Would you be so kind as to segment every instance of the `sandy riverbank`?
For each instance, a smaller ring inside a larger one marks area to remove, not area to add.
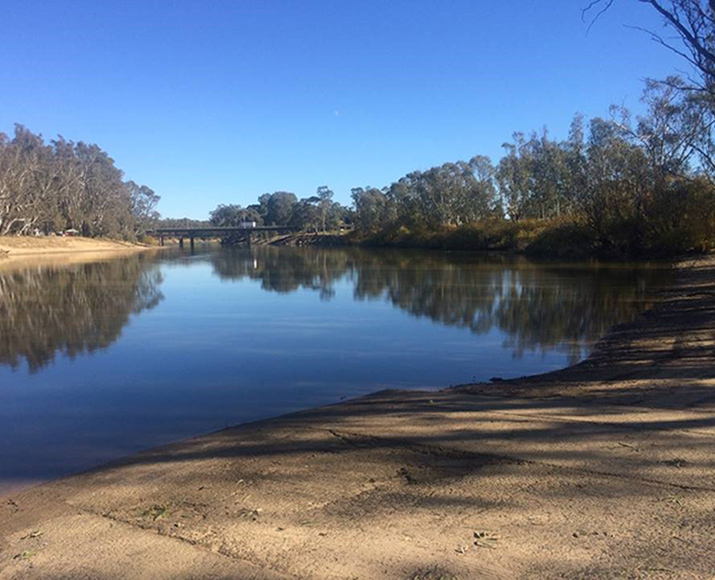
[[[632,578],[715,578],[715,314],[715,259],[683,264],[678,284],[663,303],[634,322],[613,330],[589,360],[567,370],[519,380],[467,386],[437,393],[392,392],[234,428],[142,453],[100,468],[18,493],[0,503],[0,578],[184,578],[323,579]]]
[[[148,246],[113,240],[76,237],[26,237],[9,236],[0,238],[0,255],[3,254],[7,257],[13,257],[33,255],[61,254],[87,252],[120,251],[135,251],[149,248]]]
[[[0,271],[11,269],[19,266],[52,264],[65,265],[91,262],[140,251],[157,250],[158,248],[144,245],[105,239],[95,239],[76,237],[0,237]]]

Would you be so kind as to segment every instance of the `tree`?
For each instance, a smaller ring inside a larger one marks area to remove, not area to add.
[[[649,5],[659,14],[667,28],[677,33],[676,39],[665,37],[650,30],[641,29],[648,33],[654,41],[679,55],[692,66],[698,78],[690,78],[687,83],[680,82],[675,85],[690,90],[704,91],[715,98],[715,2],[711,0],[638,0],[640,3]],[[614,4],[615,0],[594,0],[584,9],[584,15],[594,13],[591,25]]]
[[[185,217],[183,218],[162,218],[157,221],[157,227],[162,228],[176,229],[179,228],[206,228],[211,227],[211,223],[207,220],[198,220]]]
[[[126,182],[126,184],[131,202],[131,213],[133,217],[135,235],[138,236],[142,234],[147,230],[155,226],[160,214],[155,210],[156,206],[161,198],[150,188],[144,185],[140,186],[133,181]]]
[[[75,143],[60,137],[46,145],[41,135],[36,135],[21,125],[16,125],[13,138],[0,134],[0,235],[14,234],[19,235],[41,232],[48,233],[69,228],[79,229],[84,236],[108,236],[132,239],[141,231],[147,218],[154,216],[154,208],[159,198],[147,187],[123,182],[123,174],[106,152],[96,145],[81,142]]]
[[[436,228],[459,225],[476,221],[500,212],[494,179],[494,168],[486,156],[476,156],[468,162],[460,161],[409,173],[392,184],[382,192],[373,188],[353,190],[358,222],[373,227],[379,223],[398,223],[418,227]]]
[[[265,200],[266,206],[265,223],[269,225],[286,225],[290,222],[294,207],[298,201],[297,197],[294,193],[280,191],[272,194],[265,194],[269,197]]]
[[[234,204],[225,205],[221,204],[210,213],[210,222],[214,227],[236,228],[240,227],[242,223],[254,221],[261,225],[262,219],[257,210],[253,208],[244,208],[240,205]]]
[[[506,154],[500,162],[496,173],[496,177],[505,208],[510,218],[515,221],[530,217],[531,207],[531,167],[532,163],[530,146],[528,146],[523,133],[516,131],[513,135],[513,143],[503,143]]]
[[[351,195],[355,209],[355,218],[357,226],[364,231],[372,231],[380,229],[387,221],[387,206],[388,202],[387,198],[383,192],[376,188],[369,186],[365,188],[360,187],[351,189]]]
[[[290,225],[305,230],[310,230],[317,232],[322,220],[322,212],[319,206],[321,199],[316,196],[310,196],[312,197],[301,199],[294,207],[291,218]]]
[[[326,221],[331,205],[334,192],[327,186],[321,186],[317,188],[316,194],[318,201],[322,223],[322,231],[326,232]]]
[[[647,81],[642,101],[648,106],[646,115],[637,117],[634,127],[630,122],[630,116],[620,108],[615,108],[622,120],[620,124],[622,128],[631,139],[642,147],[659,179],[687,175],[695,165],[702,171],[712,173],[715,169],[715,148],[712,137],[712,128],[715,123],[715,111],[701,94],[696,94],[680,91],[670,83]]]

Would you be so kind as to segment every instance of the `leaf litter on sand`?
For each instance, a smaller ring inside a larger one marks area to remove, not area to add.
[[[501,538],[499,534],[494,533],[487,531],[475,531],[473,535],[474,535],[474,546],[480,547],[494,549]]]
[[[142,515],[144,517],[150,517],[155,521],[167,515],[169,511],[168,507],[164,505],[155,505],[148,509],[143,512]]]

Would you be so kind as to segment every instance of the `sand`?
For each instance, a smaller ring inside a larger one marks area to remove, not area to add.
[[[518,380],[465,386],[435,393],[394,391],[238,427],[141,453],[96,469],[21,492],[0,501],[0,578],[153,578],[339,579],[694,578],[715,578],[715,259],[705,259],[681,265],[678,285],[655,309],[608,334],[587,361],[563,371]]]
[[[31,237],[1,236],[0,241],[0,272],[30,266],[36,267],[45,265],[58,266],[93,262],[111,258],[125,256],[129,253],[142,251],[159,250],[159,248],[150,246],[106,239],[96,239],[77,237]]]
[[[49,236],[45,237],[13,236],[0,237],[0,252],[8,257],[12,257],[42,254],[60,254],[69,253],[131,250],[146,249],[147,246],[108,239],[75,237],[63,237]]]

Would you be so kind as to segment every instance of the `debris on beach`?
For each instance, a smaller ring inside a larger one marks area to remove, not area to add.
[[[500,539],[499,535],[491,532],[485,531],[474,531],[474,545],[478,547],[488,548],[492,549],[496,547],[496,545]]]

